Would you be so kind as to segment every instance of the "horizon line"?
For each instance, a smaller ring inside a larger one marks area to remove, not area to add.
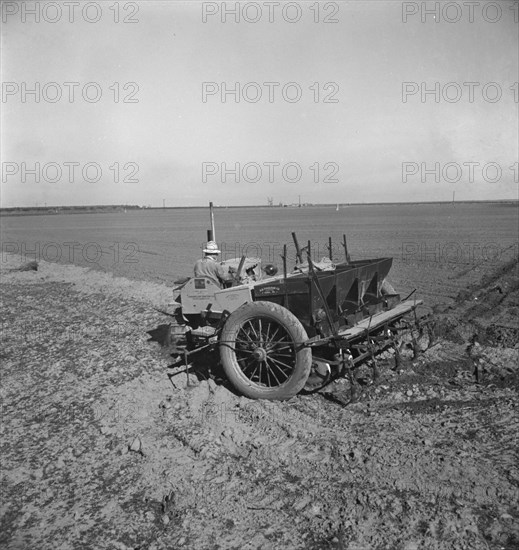
[[[421,201],[401,201],[379,202],[357,202],[303,203],[285,203],[274,205],[257,204],[241,205],[220,205],[214,204],[214,208],[301,208],[331,206],[366,206],[389,205],[424,204],[448,204],[485,203],[502,203],[519,202],[519,198],[509,198],[505,199],[464,199],[455,201],[451,200]],[[134,204],[90,204],[88,205],[57,205],[0,207],[0,212],[4,211],[23,210],[45,210],[68,209],[93,209],[124,208],[152,210],[208,208],[210,206],[198,205],[172,206],[150,206]]]

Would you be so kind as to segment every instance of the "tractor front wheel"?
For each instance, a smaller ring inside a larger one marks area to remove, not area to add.
[[[297,318],[285,308],[275,303],[258,301],[245,304],[231,314],[225,324],[220,337],[220,354],[225,373],[235,388],[245,396],[255,399],[285,400],[294,396],[304,387],[310,373],[312,362],[312,351],[303,344],[309,339],[305,330]]]

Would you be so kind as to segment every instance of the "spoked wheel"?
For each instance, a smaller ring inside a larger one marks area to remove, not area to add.
[[[220,353],[224,370],[234,387],[241,393],[248,397],[276,400],[284,400],[293,397],[304,387],[311,369],[312,359],[311,350],[302,345],[308,338],[305,330],[297,318],[285,308],[277,304],[259,301],[245,304],[231,314],[222,331],[220,339]]]

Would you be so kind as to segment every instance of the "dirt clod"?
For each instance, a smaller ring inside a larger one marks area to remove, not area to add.
[[[8,548],[139,548],[152,550],[221,548],[290,549],[310,548],[440,550],[513,549],[519,547],[519,474],[517,450],[519,369],[517,264],[505,266],[459,295],[457,302],[434,313],[436,340],[415,361],[407,350],[396,373],[392,355],[379,359],[380,382],[360,384],[358,402],[351,402],[349,382],[343,380],[320,393],[299,396],[287,402],[254,401],[237,395],[210,373],[219,357],[209,356],[205,378],[196,370],[176,376],[157,341],[150,341],[147,332],[170,321],[156,309],[163,291],[139,286],[139,292],[122,298],[129,283],[119,281],[112,290],[105,277],[96,280],[80,269],[42,263],[43,281],[5,265],[0,290],[4,317],[1,378],[2,418],[2,493],[0,546]]]

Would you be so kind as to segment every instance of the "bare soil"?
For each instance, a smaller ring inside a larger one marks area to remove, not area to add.
[[[428,549],[519,549],[518,389],[519,385],[519,278],[516,259],[478,280],[432,312],[435,340],[421,339],[422,353],[415,361],[409,352],[397,371],[390,353],[380,361],[381,379],[374,385],[366,375],[359,400],[351,404],[349,383],[342,380],[313,395],[300,395],[286,402],[254,401],[234,394],[220,374],[217,356],[209,354],[192,367],[191,375],[171,367],[170,351],[156,342],[161,327],[170,321],[164,310],[172,290],[162,285],[123,279],[81,268],[39,262],[38,270],[16,271],[20,258],[2,263],[1,472],[0,547],[12,549],[269,549],[423,550]]]

